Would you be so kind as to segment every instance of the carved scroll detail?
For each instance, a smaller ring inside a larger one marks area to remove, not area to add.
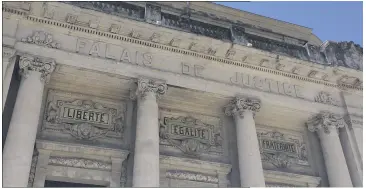
[[[219,179],[218,178],[214,176],[206,175],[199,173],[190,172],[182,171],[167,171],[166,173],[166,177],[168,178],[184,180],[196,181],[201,182],[214,183],[218,183],[219,181]]]
[[[92,169],[111,170],[111,163],[104,162],[102,161],[86,159],[82,158],[64,157],[59,157],[51,156],[49,160],[49,164],[54,165],[59,165],[71,167],[81,168]]]

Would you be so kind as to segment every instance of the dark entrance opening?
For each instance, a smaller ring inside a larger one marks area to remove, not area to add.
[[[107,186],[96,185],[88,184],[74,183],[70,182],[66,182],[54,181],[46,180],[45,183],[44,187],[94,187],[98,188],[102,187],[106,187]]]

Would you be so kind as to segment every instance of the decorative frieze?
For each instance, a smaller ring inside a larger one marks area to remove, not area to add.
[[[124,131],[125,123],[124,125],[125,117],[125,104],[121,103],[122,107],[118,105],[112,105],[107,103],[99,102],[83,99],[75,99],[77,95],[64,95],[65,93],[53,91],[51,90],[49,94],[47,105],[45,109],[45,113],[43,130],[47,130],[56,131],[69,134],[74,137],[80,140],[93,140],[105,137],[110,137],[121,138]]]
[[[159,80],[150,79],[146,78],[139,78],[137,82],[137,88],[134,92],[134,90],[131,91],[131,97],[132,99],[136,99],[136,96],[143,98],[146,96],[146,93],[151,92],[155,94],[157,98],[159,98],[166,93],[167,89],[167,85],[166,82]]]
[[[93,10],[122,17],[137,19],[141,20],[144,19],[145,9],[146,8],[130,4],[123,2],[107,2],[87,1],[70,1],[68,2],[63,2],[65,3],[77,6],[84,8]]]
[[[111,171],[111,163],[101,161],[97,160],[93,160],[81,158],[69,157],[61,157],[51,156],[49,159],[49,164],[52,165],[59,165],[63,166],[79,168],[90,169],[95,169]]]
[[[293,164],[305,165],[309,165],[308,160],[306,147],[300,136],[296,137],[291,135],[287,135],[283,133],[276,131],[261,131],[257,132],[259,147],[260,145],[260,149],[262,161],[268,162],[277,168],[289,168]]]
[[[183,180],[187,180],[200,182],[213,183],[218,184],[219,180],[216,176],[209,175],[205,175],[200,173],[185,171],[173,170],[170,170],[166,171],[166,176],[167,178]]]
[[[19,71],[22,76],[26,78],[28,77],[30,71],[36,71],[41,73],[41,78],[40,76],[41,81],[45,81],[46,83],[49,81],[51,74],[54,70],[56,66],[56,64],[54,60],[41,57],[38,57],[30,55],[25,54],[20,57],[19,66]]]
[[[54,41],[53,40],[53,36],[50,34],[46,32],[42,31],[35,31],[32,35],[21,39],[22,42],[30,43],[42,46],[46,46],[46,47],[59,49],[61,47],[60,44]]]
[[[167,142],[171,145],[179,149],[187,155],[198,156],[203,153],[209,153],[213,148],[218,149],[222,149],[222,143],[223,139],[221,135],[220,129],[215,128],[215,126],[204,123],[201,121],[192,117],[176,117],[178,118],[170,117],[164,117],[160,124],[160,129],[159,133],[160,137],[160,143],[163,144]]]
[[[162,25],[167,27],[174,28],[206,36],[216,38],[222,40],[230,40],[230,30],[226,28],[221,27],[190,19],[191,18],[185,18],[181,16],[178,16],[167,13],[161,12]]]
[[[309,131],[313,132],[318,131],[324,131],[324,133],[329,134],[333,131],[336,130],[338,133],[338,128],[341,128],[346,126],[346,123],[342,116],[326,111],[323,111],[318,114],[310,118],[307,122],[307,126],[309,130]]]
[[[235,99],[231,100],[229,104],[225,107],[224,111],[226,115],[231,116],[238,114],[239,115],[242,117],[244,116],[243,113],[245,111],[250,111],[254,113],[259,111],[261,106],[260,100],[251,98],[235,97]]]
[[[303,60],[308,60],[308,56],[305,48],[300,46],[285,43],[277,41],[262,37],[257,36],[250,34],[246,34],[248,42],[252,44],[252,47],[282,55],[284,55],[297,58]]]

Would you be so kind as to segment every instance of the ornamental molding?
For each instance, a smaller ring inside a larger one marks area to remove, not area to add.
[[[169,170],[167,171],[166,172],[166,177],[169,178],[174,179],[185,180],[201,182],[218,184],[219,183],[219,179],[215,176],[202,174],[200,173],[186,171],[174,170]]]
[[[28,180],[28,187],[33,187],[33,183],[35,178],[36,167],[38,159],[38,155],[39,155],[37,150],[34,150],[32,158],[31,166]]]
[[[127,180],[127,159],[125,159],[122,163],[121,173],[120,182],[120,187],[125,187]]]
[[[313,132],[318,131],[324,131],[325,134],[329,134],[332,132],[330,131],[336,130],[338,133],[338,128],[342,128],[346,126],[347,125],[343,117],[339,115],[330,112],[324,111],[323,111],[318,114],[310,118],[307,122],[307,126],[309,131]]]
[[[294,164],[306,166],[309,166],[307,151],[306,146],[301,136],[297,136],[288,134],[285,134],[281,132],[275,131],[258,131],[257,134],[258,141],[261,155],[262,161],[267,162],[271,164],[275,167],[280,169],[284,168],[288,168]]]
[[[338,102],[332,98],[332,95],[331,97],[330,93],[324,91],[320,91],[322,92],[319,92],[315,98],[314,97],[315,102],[326,104],[332,105],[335,106],[339,106],[339,102]]]
[[[187,55],[203,58],[213,61],[217,61],[222,63],[234,65],[247,68],[282,76],[305,81],[337,88],[341,90],[363,90],[362,85],[358,85],[354,86],[350,85],[342,86],[337,83],[331,81],[327,81],[311,78],[306,75],[295,75],[298,73],[293,73],[291,64],[288,65],[290,70],[282,71],[274,69],[270,69],[258,66],[245,62],[240,61],[235,59],[231,60],[223,57],[208,55],[204,53],[196,52],[180,48],[181,49],[177,49],[163,44],[158,44],[155,42],[151,42],[148,40],[144,40],[131,38],[127,36],[123,36],[119,34],[114,34],[109,31],[109,27],[106,31],[101,31],[87,27],[81,26],[77,22],[69,24],[61,21],[52,20],[46,19],[32,15],[25,15],[25,19],[30,21],[44,24],[59,27],[67,28],[72,26],[78,31],[98,35],[102,35],[106,37],[115,39],[116,37],[120,40],[147,46],[151,48],[157,48]],[[2,11],[24,16],[24,13],[6,6]],[[298,62],[303,62],[306,64],[310,64],[307,61],[303,60],[294,59],[293,63]],[[294,68],[299,66],[298,64],[294,64]],[[175,47],[179,47],[179,45],[175,45]],[[310,66],[305,66],[304,69]],[[212,47],[209,48],[213,49]]]
[[[34,31],[33,34],[27,37],[21,39],[22,42],[34,44],[41,46],[45,46],[46,47],[59,49],[61,47],[60,43],[53,41],[53,36],[50,34],[46,32],[42,31]]]
[[[242,118],[244,118],[244,111],[250,111],[254,113],[257,112],[259,112],[261,105],[261,104],[260,100],[252,98],[234,97],[236,98],[230,101],[230,102],[224,109],[225,114],[229,116],[237,115],[237,114]]]
[[[122,102],[112,102],[100,100],[93,101],[88,99],[95,99],[91,97],[83,95],[81,96],[77,94],[58,91],[50,90],[48,94],[48,98],[45,110],[42,131],[61,132],[72,136],[79,140],[93,140],[110,137],[115,138],[122,138],[125,127],[125,122],[126,104]]]
[[[150,79],[146,78],[139,78],[137,81],[137,88],[132,90],[131,89],[130,98],[134,100],[137,98],[135,97],[141,98],[145,98],[148,92],[149,93],[153,93],[158,99],[162,97],[166,92],[168,88],[166,82],[161,80]]]
[[[111,163],[106,162],[102,161],[87,159],[83,158],[69,157],[63,157],[51,156],[49,159],[49,164],[52,165],[58,165],[70,167],[81,168],[90,169],[94,169],[110,171],[112,166]]]
[[[55,61],[52,59],[25,54],[20,57],[19,66],[19,73],[25,78],[27,78],[30,73],[30,71],[36,71],[41,73],[40,81],[48,83],[51,75],[55,69],[56,65]]]
[[[220,126],[216,126],[204,123],[198,119],[191,117],[185,117],[182,116],[178,117],[164,117],[160,122],[159,137],[160,135],[160,144],[165,145],[170,145],[175,147],[182,151],[187,156],[197,157],[204,153],[209,153],[214,152],[220,155],[224,154],[223,153],[223,138],[221,134]]]

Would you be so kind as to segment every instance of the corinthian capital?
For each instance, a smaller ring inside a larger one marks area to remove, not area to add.
[[[261,106],[260,100],[256,99],[248,98],[236,97],[235,99],[231,100],[229,104],[225,107],[225,114],[229,116],[235,115],[237,114],[243,117],[243,112],[246,111],[250,111],[254,113],[259,111]]]
[[[167,83],[161,80],[157,80],[145,78],[139,78],[137,84],[137,88],[131,92],[131,99],[136,99],[136,97],[144,98],[147,94],[148,93],[153,93],[158,98],[159,98],[166,93],[167,89]]]
[[[338,131],[336,130],[339,128],[345,127],[346,123],[342,116],[330,112],[324,111],[310,118],[307,122],[307,126],[309,130],[309,131],[313,132],[317,131],[321,131],[323,130],[325,134],[330,134],[332,130]]]
[[[42,73],[41,74],[41,81],[45,81],[47,83],[49,80],[51,74],[54,70],[56,65],[55,61],[52,59],[48,59],[39,57],[35,57],[30,55],[21,55],[19,63],[20,71],[19,71],[22,76],[26,78],[29,75],[30,71],[34,71]]]

